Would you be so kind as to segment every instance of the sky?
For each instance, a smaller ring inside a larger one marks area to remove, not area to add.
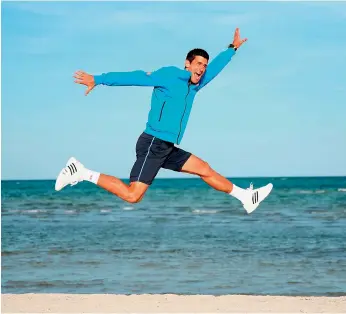
[[[321,176],[346,175],[346,3],[335,2],[102,2],[2,2],[2,19],[1,142],[2,179],[55,179],[70,156],[74,156],[90,169],[122,178],[128,178],[135,159],[135,144],[146,125],[152,87],[116,87],[98,86],[88,96],[84,96],[85,87],[72,82],[74,72],[81,69],[91,74],[100,74],[106,72],[140,70],[151,71],[170,64],[183,68],[186,52],[197,47],[206,49],[212,58],[232,43],[235,28],[239,26],[241,36],[249,38],[225,69],[205,88],[196,96],[188,126],[180,146],[206,161],[217,171],[227,177]],[[157,177],[188,177],[190,176],[162,169]]]

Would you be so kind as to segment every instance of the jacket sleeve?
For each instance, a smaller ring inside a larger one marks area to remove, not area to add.
[[[165,68],[161,68],[153,72],[147,72],[140,70],[133,71],[127,72],[113,72],[103,73],[100,75],[94,75],[95,85],[120,86],[159,86],[164,87],[167,80],[167,72]]]
[[[227,49],[218,54],[210,63],[207,67],[206,71],[202,79],[200,84],[200,88],[204,87],[205,86],[216,77],[231,60],[234,55],[235,55],[235,50],[232,48],[227,48]]]

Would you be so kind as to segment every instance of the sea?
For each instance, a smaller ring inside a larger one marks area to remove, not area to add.
[[[54,180],[10,181],[1,181],[1,279],[2,293],[88,293],[135,294],[201,294],[218,295],[233,294],[266,295],[335,296],[346,295],[346,177],[286,177],[264,178],[235,178],[231,180],[240,187],[247,188],[252,181],[254,188],[273,182],[273,193],[249,216],[237,200],[226,194],[214,190],[201,180],[194,177],[190,179],[156,179],[142,201],[136,204],[130,204],[89,182],[83,182],[58,192],[54,190]]]

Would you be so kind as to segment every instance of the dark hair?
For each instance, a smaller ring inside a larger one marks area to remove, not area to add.
[[[209,55],[205,50],[198,48],[196,48],[188,52],[187,57],[186,55],[186,60],[189,60],[187,61],[192,62],[196,56],[200,56],[208,60],[209,60]]]

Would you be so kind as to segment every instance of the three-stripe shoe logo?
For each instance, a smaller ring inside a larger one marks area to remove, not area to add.
[[[257,191],[253,193],[252,198],[252,203],[254,204],[258,202],[258,191]]]
[[[77,169],[74,163],[70,163],[72,164],[68,165],[68,167],[70,171],[71,175],[72,175],[77,172]]]

